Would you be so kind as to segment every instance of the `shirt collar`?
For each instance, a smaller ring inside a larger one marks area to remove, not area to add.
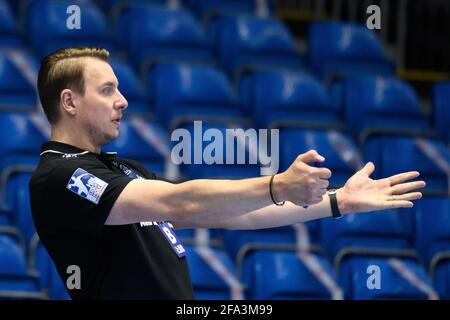
[[[108,153],[102,152],[99,154],[88,151],[69,144],[64,143],[56,141],[48,141],[44,143],[43,143],[41,147],[41,152],[52,151],[50,150],[55,151],[67,154],[80,154],[80,153],[93,155],[95,156],[108,157],[117,155],[117,153],[109,152]]]

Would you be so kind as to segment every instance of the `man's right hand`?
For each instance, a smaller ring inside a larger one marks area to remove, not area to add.
[[[275,176],[273,183],[273,192],[274,196],[277,201],[289,201],[300,206],[309,206],[320,202],[327,191],[329,183],[328,179],[331,177],[331,171],[327,168],[310,166],[315,162],[324,162],[325,158],[320,155],[315,150],[311,150],[303,154],[299,155],[287,170]]]

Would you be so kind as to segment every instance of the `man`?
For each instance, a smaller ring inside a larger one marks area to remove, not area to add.
[[[81,286],[69,291],[73,299],[194,299],[183,245],[178,242],[174,229],[203,227],[207,228],[254,229],[282,226],[304,221],[343,214],[413,206],[412,200],[421,198],[421,193],[414,190],[425,186],[424,181],[406,182],[419,177],[419,172],[409,172],[374,181],[369,177],[374,170],[374,165],[369,162],[346,182],[345,186],[334,192],[327,192],[331,170],[308,165],[317,162],[325,162],[324,158],[314,150],[301,154],[286,171],[274,176],[237,180],[195,180],[174,184],[156,179],[155,175],[134,161],[120,158],[117,154],[101,153],[101,147],[118,136],[121,120],[128,103],[118,89],[118,81],[107,61],[109,53],[104,49],[72,48],[60,50],[47,56],[42,62],[38,80],[38,86],[41,103],[52,128],[50,141],[43,144],[40,163],[30,183],[31,203],[34,221],[40,238],[64,280],[68,277],[67,270],[69,266],[77,266],[81,272]]]

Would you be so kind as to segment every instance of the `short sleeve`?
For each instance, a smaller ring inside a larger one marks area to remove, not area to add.
[[[132,179],[128,177],[115,172],[101,162],[94,159],[69,159],[51,169],[46,179],[46,184],[42,184],[44,189],[42,195],[44,201],[47,208],[46,221],[44,228],[52,228],[54,232],[60,229],[84,232],[101,232],[105,222],[115,202],[123,190]]]

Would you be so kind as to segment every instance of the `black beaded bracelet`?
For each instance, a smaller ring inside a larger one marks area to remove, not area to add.
[[[272,186],[273,180],[275,175],[272,175],[270,181],[269,185],[270,195],[272,200],[275,205],[279,206],[283,206],[285,203],[285,201],[281,202],[276,202],[275,198],[274,198],[272,190]]]

